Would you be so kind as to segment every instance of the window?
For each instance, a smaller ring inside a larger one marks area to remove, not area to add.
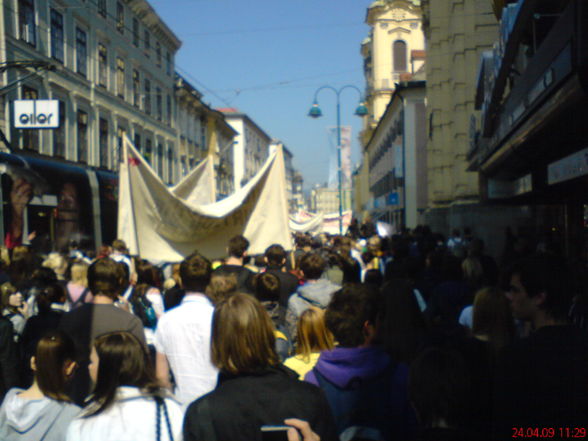
[[[82,162],[87,163],[88,159],[88,116],[87,112],[78,109],[77,114],[77,156],[78,162]]]
[[[20,39],[35,47],[36,45],[36,34],[35,13],[34,0],[19,0],[18,3],[19,35]]]
[[[60,100],[59,101],[59,127],[55,128],[52,132],[53,136],[53,155],[58,157],[65,158],[66,152],[66,144],[65,133],[66,125],[65,102]]]
[[[102,17],[106,18],[107,14],[107,9],[106,0],[98,0],[97,6],[98,8],[98,12]]]
[[[132,41],[134,46],[138,47],[139,45],[139,21],[137,18],[133,18],[132,23],[133,40]]]
[[[407,46],[405,42],[400,40],[398,40],[393,43],[393,50],[394,72],[405,72],[407,69]]]
[[[166,98],[166,102],[167,118],[166,122],[170,124],[171,127],[172,119],[172,107],[171,96],[168,94]]]
[[[146,57],[149,57],[150,56],[149,51],[150,53],[150,34],[148,30],[145,30],[144,33],[144,53]]]
[[[140,78],[138,70],[134,69],[133,72],[133,105],[138,108],[140,107]]]
[[[76,72],[86,78],[87,72],[87,39],[86,32],[76,26]]]
[[[151,87],[150,80],[145,78],[144,83],[144,111],[147,115],[151,115]]]
[[[123,58],[117,57],[116,85],[117,91],[118,96],[124,99],[125,97],[125,62]]]
[[[173,156],[173,151],[171,147],[168,147],[167,152],[167,173],[168,183],[171,184],[173,183],[173,173],[174,169]]]
[[[50,32],[51,38],[51,57],[56,60],[62,63],[64,62],[64,38],[63,17],[60,13],[53,9],[51,9],[50,14],[50,24],[51,28]]]
[[[126,130],[122,127],[118,127],[117,130],[117,149],[116,168],[118,169],[119,164],[122,160],[122,153],[123,141],[124,137],[126,134]]]
[[[105,88],[107,87],[108,65],[107,49],[105,45],[99,42],[98,47],[98,85]]]
[[[147,138],[145,143],[145,147],[144,156],[147,161],[151,164],[152,162],[152,143],[151,139]]]
[[[171,55],[168,50],[166,53],[166,73],[167,75],[171,75]]]
[[[122,3],[121,2],[117,2],[116,25],[117,31],[122,34],[124,33],[125,20],[124,19],[124,7]]]
[[[162,97],[161,88],[157,87],[156,90],[156,104],[157,118],[160,122],[163,118]]]
[[[105,118],[100,118],[99,121],[99,167],[108,167],[108,139],[109,131],[108,126],[108,122]]]
[[[141,137],[139,134],[135,134],[134,139],[134,146],[140,153],[142,148],[141,141]]]
[[[164,159],[163,152],[163,146],[160,142],[157,147],[157,171],[160,177],[163,179],[163,157]]]
[[[159,42],[157,41],[155,45],[156,59],[156,65],[161,68],[162,64],[162,57],[161,46]]]
[[[23,139],[23,143],[22,147],[25,149],[28,149],[40,152],[39,137],[39,131],[34,129],[22,129]],[[27,100],[35,100],[39,98],[38,91],[32,87],[22,86],[22,99]]]

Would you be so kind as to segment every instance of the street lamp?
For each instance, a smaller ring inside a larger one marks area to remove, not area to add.
[[[343,208],[342,179],[341,136],[340,113],[340,95],[342,91],[349,88],[354,89],[360,94],[360,102],[355,111],[355,115],[360,116],[364,116],[368,114],[368,110],[363,101],[363,94],[356,86],[350,85],[345,85],[338,89],[327,85],[319,88],[315,91],[313,104],[308,114],[309,117],[314,118],[318,118],[322,116],[322,112],[318,104],[317,98],[320,91],[324,89],[328,89],[332,91],[336,94],[336,106],[337,128],[337,136],[338,180],[339,202],[339,233],[343,235]]]

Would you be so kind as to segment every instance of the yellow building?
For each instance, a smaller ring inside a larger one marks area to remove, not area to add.
[[[482,52],[492,48],[496,35],[496,20],[492,12],[492,3],[486,0],[422,0],[424,30],[427,41],[427,53],[426,74],[427,78],[428,172],[429,206],[426,219],[436,230],[447,233],[450,228],[459,227],[461,222],[472,223],[469,219],[464,219],[463,206],[479,202],[478,173],[467,172],[467,156],[470,146],[469,136],[471,116],[475,113],[474,105],[478,65]],[[459,210],[454,207],[462,207],[459,223],[451,216]]]

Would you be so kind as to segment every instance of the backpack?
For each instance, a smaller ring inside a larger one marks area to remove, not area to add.
[[[155,329],[157,324],[157,317],[151,302],[144,296],[135,298],[131,302],[131,306],[132,304],[134,314],[140,319],[144,327],[151,329]]]
[[[377,376],[369,379],[356,378],[346,388],[342,388],[327,380],[315,367],[313,371],[321,388],[326,396],[335,420],[337,432],[341,441],[362,440],[369,440],[382,441],[391,439],[390,426],[390,421],[392,402],[391,396],[394,372],[397,364],[391,362],[389,366]]]

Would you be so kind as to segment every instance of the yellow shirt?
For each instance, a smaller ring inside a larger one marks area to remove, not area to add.
[[[304,380],[305,375],[311,370],[312,370],[317,362],[320,355],[321,352],[311,353],[307,363],[301,355],[293,356],[285,360],[284,365],[299,374],[299,379]]]

